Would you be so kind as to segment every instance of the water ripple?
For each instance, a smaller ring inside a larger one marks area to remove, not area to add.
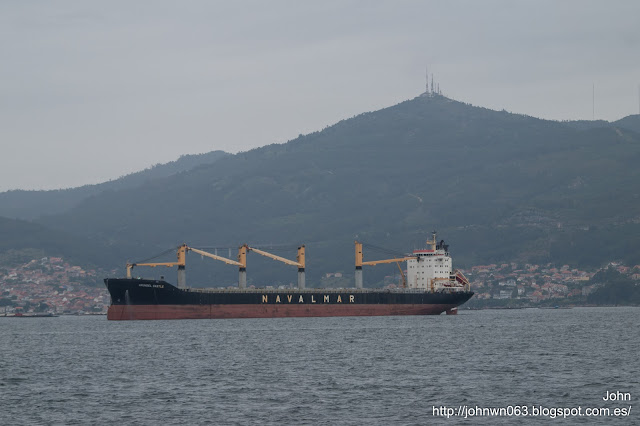
[[[373,425],[443,423],[445,419],[432,416],[434,405],[494,407],[525,404],[549,407],[617,407],[623,405],[601,401],[606,391],[630,392],[636,399],[639,393],[640,308],[578,308],[569,310],[462,311],[458,316],[373,318],[323,318],[124,322],[108,322],[102,317],[64,317],[33,320],[0,319],[0,424],[99,424],[103,425],[266,424]],[[512,416],[469,419],[466,424],[514,424]],[[611,424],[612,418],[589,418],[588,424]],[[622,424],[632,424],[638,416],[620,420]]]

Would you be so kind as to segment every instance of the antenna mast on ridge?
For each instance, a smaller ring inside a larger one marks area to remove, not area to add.
[[[595,83],[593,83],[592,94],[592,120],[595,120]]]
[[[442,96],[442,91],[441,91],[439,83],[435,83],[434,74],[429,75],[428,66],[425,66],[425,76],[426,80],[425,89],[425,95],[429,97]]]
[[[425,93],[429,94],[429,79],[428,68],[426,65],[425,69],[426,73],[426,89]]]

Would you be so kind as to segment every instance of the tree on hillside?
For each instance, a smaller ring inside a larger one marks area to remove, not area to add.
[[[605,305],[627,305],[640,303],[640,287],[629,277],[622,274],[612,267],[608,267],[607,269],[599,271],[590,281],[599,285],[596,291],[588,296],[589,303]]]

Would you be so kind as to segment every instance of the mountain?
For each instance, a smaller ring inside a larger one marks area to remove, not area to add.
[[[590,120],[567,121],[563,123],[580,130],[585,130],[602,127],[621,128],[633,131],[640,134],[640,115],[631,115],[613,122],[609,122],[604,120],[596,120],[588,121]]]
[[[186,241],[193,246],[236,247],[243,243],[267,245],[307,244],[309,283],[318,283],[324,272],[352,272],[354,238],[404,252],[420,246],[434,228],[450,244],[457,266],[505,260],[512,260],[596,265],[611,259],[640,263],[640,245],[634,237],[640,230],[640,178],[637,166],[640,156],[640,135],[627,127],[606,125],[590,128],[476,107],[439,96],[420,96],[391,107],[353,117],[325,129],[279,145],[271,145],[235,155],[172,176],[153,179],[135,187],[106,191],[85,199],[66,212],[40,218],[42,224],[118,248],[130,244],[132,252],[122,253],[122,260],[145,256]],[[296,273],[256,256],[251,258],[248,270],[268,282],[285,282]],[[233,268],[214,265],[205,282],[233,281]],[[378,266],[366,271],[373,282],[394,271]],[[366,253],[365,259],[384,258],[384,254]],[[294,257],[295,249],[280,255]]]
[[[86,185],[81,187],[48,191],[14,190],[0,193],[0,216],[30,220],[34,219],[44,214],[55,214],[64,212],[78,205],[82,200],[105,191],[116,191],[121,189],[138,187],[155,179],[166,177],[189,170],[204,164],[212,164],[224,157],[230,155],[222,151],[213,151],[205,154],[189,155],[181,156],[178,160],[164,164],[158,164],[145,170],[127,175],[114,180],[94,185]]]
[[[635,115],[631,115],[612,123],[614,127],[619,127],[624,128],[635,131],[636,133],[640,133],[640,114]]]
[[[31,222],[0,217],[0,266],[8,265],[12,266],[30,261],[34,258],[49,256],[62,257],[74,263],[93,266],[114,265],[120,261],[121,254],[112,248],[107,247],[98,242],[57,230],[53,230],[43,225]]]

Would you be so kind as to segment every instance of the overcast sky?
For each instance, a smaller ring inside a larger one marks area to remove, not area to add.
[[[6,0],[0,2],[0,190],[65,188],[108,180],[189,154],[219,150],[237,152],[272,143],[280,143],[366,111],[376,110],[417,96],[424,91],[426,65],[446,96],[476,105],[557,120],[593,118],[592,89],[595,83],[595,119],[615,120],[638,112],[640,75],[640,1],[344,1],[119,1],[97,2],[81,0],[51,2]]]

